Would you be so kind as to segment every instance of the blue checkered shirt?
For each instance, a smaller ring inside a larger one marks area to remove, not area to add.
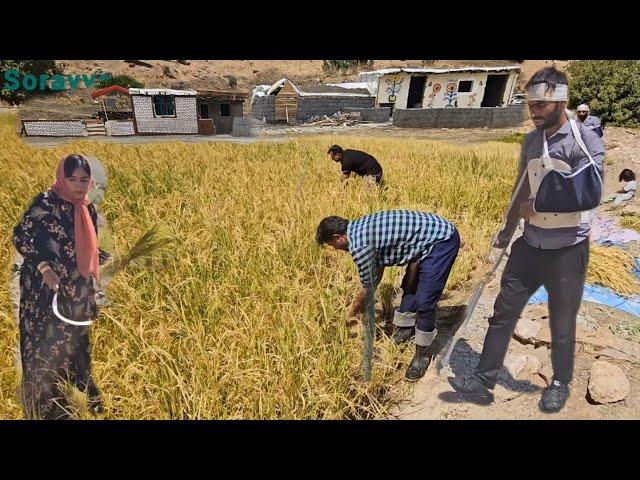
[[[374,277],[379,266],[401,266],[414,261],[422,261],[429,255],[434,244],[450,239],[454,235],[455,227],[451,222],[437,215],[424,212],[401,210],[393,210],[370,214],[349,222],[347,228],[348,250],[357,265],[362,285],[366,288],[372,288]]]

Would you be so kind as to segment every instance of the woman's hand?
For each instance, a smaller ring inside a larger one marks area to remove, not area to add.
[[[42,274],[44,281],[50,289],[51,289],[55,292],[59,291],[59,287],[60,277],[50,268]]]

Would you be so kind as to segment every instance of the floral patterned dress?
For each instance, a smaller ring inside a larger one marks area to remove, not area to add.
[[[61,321],[53,314],[52,305],[54,291],[48,287],[37,267],[44,260],[60,278],[59,295],[88,306],[89,318],[95,318],[99,312],[95,300],[95,292],[100,289],[92,276],[87,281],[78,271],[75,255],[74,224],[74,206],[50,190],[37,196],[14,231],[13,240],[15,247],[24,258],[20,274],[20,298],[19,313],[20,347],[22,366],[22,403],[27,418],[61,419],[70,418],[69,405],[64,394],[64,382],[70,382],[79,389],[87,392],[90,410],[94,413],[102,411],[101,393],[92,378],[89,333],[87,326],[74,326]],[[97,214],[95,208],[91,203],[88,207],[97,235]]]

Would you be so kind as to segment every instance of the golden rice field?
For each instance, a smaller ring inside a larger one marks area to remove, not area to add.
[[[360,382],[361,339],[351,337],[345,323],[346,308],[359,287],[356,268],[348,254],[315,246],[315,228],[322,217],[333,214],[353,218],[372,211],[395,208],[422,209],[444,215],[459,227],[463,244],[448,285],[452,289],[470,289],[507,204],[516,170],[518,144],[492,143],[466,147],[424,140],[338,136],[306,137],[282,143],[168,143],[127,146],[81,140],[59,147],[37,150],[18,139],[13,117],[0,117],[0,171],[4,172],[0,190],[0,256],[6,280],[14,252],[10,232],[33,197],[50,186],[58,160],[71,152],[97,156],[109,170],[108,192],[100,208],[111,226],[110,252],[122,253],[152,224],[164,225],[175,239],[169,253],[143,265],[133,265],[113,279],[107,294],[112,302],[92,328],[94,373],[104,395],[107,411],[104,418],[133,419],[314,419],[381,418],[396,399],[408,352],[402,357],[387,338],[376,343],[382,363],[375,363],[373,382]],[[19,336],[12,314],[9,287],[7,281],[0,283],[0,418],[22,418],[17,395],[19,375],[13,364]],[[324,152],[334,143],[370,152],[382,162],[388,189],[382,194],[366,189],[359,180],[342,187],[338,167]],[[387,269],[383,283],[392,283],[402,269]]]

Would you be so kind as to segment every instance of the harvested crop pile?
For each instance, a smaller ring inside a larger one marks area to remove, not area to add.
[[[607,287],[623,295],[628,296],[640,294],[640,283],[635,275],[633,271],[635,266],[634,258],[628,253],[621,249],[616,247],[607,247],[591,245],[589,264],[587,274],[587,282]]]

